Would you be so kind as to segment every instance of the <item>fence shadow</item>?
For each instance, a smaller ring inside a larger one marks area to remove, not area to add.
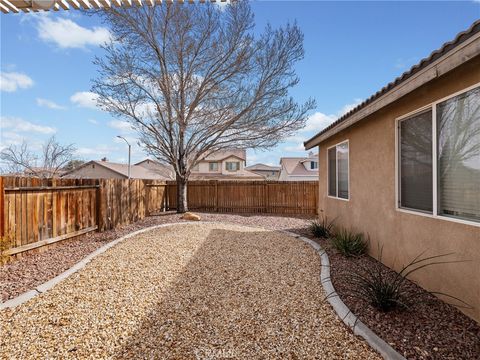
[[[161,297],[161,301],[154,305],[147,316],[139,321],[139,326],[135,333],[115,355],[115,359],[200,358],[243,358],[249,353],[269,358],[291,355],[300,344],[302,338],[316,339],[314,327],[298,326],[309,321],[318,321],[313,313],[306,315],[302,308],[306,298],[315,299],[314,303],[321,302],[321,288],[318,276],[321,262],[314,260],[312,264],[305,263],[305,259],[313,259],[311,249],[297,240],[279,235],[273,232],[255,231],[250,232],[212,229],[204,242]]]

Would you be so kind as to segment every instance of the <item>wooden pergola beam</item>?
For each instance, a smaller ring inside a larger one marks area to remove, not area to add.
[[[42,11],[53,11],[77,9],[93,9],[109,8],[112,6],[122,6],[128,8],[134,6],[147,6],[151,7],[156,5],[160,5],[165,2],[170,4],[176,2],[182,4],[186,2],[190,3],[194,3],[194,0],[56,0],[52,7],[48,9],[43,9],[41,8],[31,0],[0,0],[0,11],[5,14],[12,13],[18,13],[22,11],[26,13]],[[228,0],[196,0],[200,3],[213,2],[211,3],[220,2],[224,3]]]
[[[20,10],[12,3],[8,0],[1,0],[0,3],[8,8],[8,10],[14,13],[19,13]]]

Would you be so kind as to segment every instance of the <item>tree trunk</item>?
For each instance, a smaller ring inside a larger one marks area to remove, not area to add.
[[[184,213],[188,211],[187,196],[187,183],[186,179],[177,175],[176,184],[177,182],[177,213]]]

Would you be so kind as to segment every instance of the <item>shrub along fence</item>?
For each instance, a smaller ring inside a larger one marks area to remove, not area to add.
[[[149,180],[97,179],[45,179],[18,177],[0,177],[0,236],[8,240],[10,247],[4,253],[8,255],[16,255],[96,230],[103,231],[140,220],[151,214],[176,209],[176,182],[165,182]],[[218,212],[267,213],[288,214],[315,214],[317,209],[318,187],[316,182],[224,181],[193,181],[188,184],[187,196],[190,209]]]

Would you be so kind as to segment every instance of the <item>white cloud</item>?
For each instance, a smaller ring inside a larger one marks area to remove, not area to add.
[[[118,130],[123,133],[129,133],[133,131],[133,130],[130,123],[126,121],[117,120],[113,120],[108,123],[108,126],[114,129]]]
[[[100,158],[110,154],[110,153],[114,151],[118,151],[118,149],[119,148],[106,145],[99,145],[97,146],[92,148],[86,147],[81,147],[76,150],[76,155],[83,156],[94,156],[95,160],[96,158],[100,159]]]
[[[19,145],[24,141],[25,137],[15,132],[9,131],[2,131],[1,136],[1,144],[0,149],[2,149],[5,147],[12,145]]]
[[[52,134],[56,132],[56,129],[52,127],[35,124],[20,118],[2,116],[0,119],[0,128],[4,129],[8,129],[13,132],[35,132],[43,134]]]
[[[65,107],[60,105],[59,105],[53,101],[46,99],[41,98],[37,98],[36,101],[38,106],[46,107],[51,109],[60,110],[65,109]]]
[[[32,87],[34,83],[32,79],[27,75],[23,73],[13,72],[0,72],[0,90],[7,92],[15,92],[19,88],[24,89]]]
[[[98,46],[110,40],[110,33],[107,28],[101,27],[94,27],[90,29],[81,26],[69,19],[62,18],[52,19],[48,16],[44,16],[39,18],[37,25],[38,36],[44,41],[53,43],[62,48],[84,48],[89,45]]]
[[[81,92],[77,92],[70,97],[71,102],[75,104],[80,107],[84,107],[94,109],[99,109],[97,106],[97,100],[99,96],[96,93],[85,91]]]
[[[88,119],[88,122],[92,123],[90,124],[98,125],[98,121],[94,119]]]
[[[356,98],[352,103],[348,104],[345,105],[337,114],[338,117],[340,117],[344,115],[355,108],[357,106],[363,102],[363,100],[358,98]]]
[[[360,99],[355,99],[353,102],[342,107],[336,114],[332,114],[328,115],[321,112],[317,112],[309,116],[307,120],[306,125],[300,132],[309,132],[313,131],[317,132],[322,130],[331,124],[339,118],[347,113],[361,103],[363,101]]]
[[[292,146],[288,146],[284,148],[285,151],[292,152],[305,152],[305,148],[303,144],[303,142],[301,142],[297,144]]]
[[[302,132],[319,131],[326,127],[335,121],[337,117],[334,115],[327,115],[323,113],[319,112],[313,113],[315,114],[310,115],[308,119],[307,118],[306,126],[301,130]]]

